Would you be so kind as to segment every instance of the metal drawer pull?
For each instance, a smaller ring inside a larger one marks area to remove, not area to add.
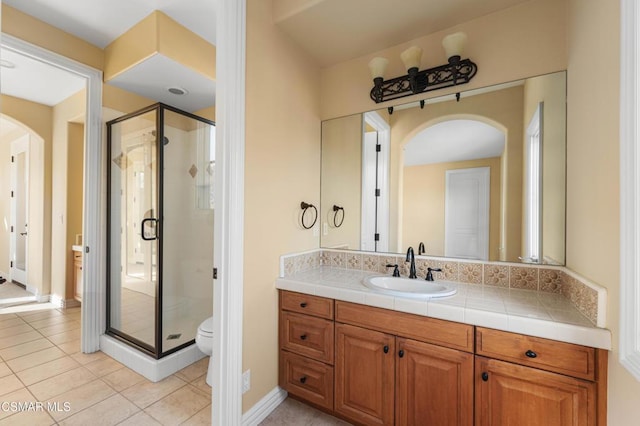
[[[301,341],[302,340],[306,340],[307,336],[308,335],[304,334],[300,336]]]
[[[385,354],[389,352],[389,346],[385,345],[383,348],[383,350]]]
[[[300,302],[300,306],[301,308],[305,308],[307,307],[307,303],[306,302],[302,302],[301,304]]]
[[[534,351],[530,350],[527,350],[525,353],[526,356],[530,358],[536,358],[537,356],[537,355]]]
[[[489,377],[488,373],[487,372],[483,372],[481,375],[482,380],[484,381],[488,381]]]
[[[398,354],[400,358],[403,358],[404,356],[404,350],[400,350]]]
[[[299,380],[303,385],[306,382],[307,378],[308,377],[304,376],[300,378]]]

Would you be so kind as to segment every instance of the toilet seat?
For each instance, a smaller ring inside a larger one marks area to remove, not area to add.
[[[209,337],[213,335],[213,317],[209,317],[202,322],[198,328],[198,333],[204,336]]]

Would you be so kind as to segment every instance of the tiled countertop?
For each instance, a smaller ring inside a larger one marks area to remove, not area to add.
[[[596,327],[574,307],[563,295],[527,290],[507,289],[496,287],[450,282],[441,282],[457,288],[457,293],[453,296],[437,299],[419,298],[421,299],[392,296],[365,287],[362,283],[363,278],[380,274],[356,270],[341,269],[322,266],[305,272],[301,272],[276,280],[276,288],[377,307],[479,326],[610,350],[611,346],[611,335],[609,330]]]

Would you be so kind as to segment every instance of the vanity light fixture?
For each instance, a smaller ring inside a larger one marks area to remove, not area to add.
[[[400,54],[401,58],[407,70],[407,75],[398,77],[388,80],[384,80],[384,72],[388,62],[387,58],[375,57],[368,63],[374,83],[370,93],[371,99],[377,103],[430,91],[467,83],[477,74],[477,65],[469,59],[461,59],[463,50],[467,37],[465,33],[459,32],[444,37],[442,43],[448,60],[447,64],[420,71],[419,66],[422,53],[422,49],[416,46],[411,47]]]

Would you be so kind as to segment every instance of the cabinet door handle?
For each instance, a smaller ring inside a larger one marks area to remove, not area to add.
[[[483,372],[481,375],[482,380],[486,382],[487,380],[488,382],[489,376],[487,372]]]
[[[304,334],[300,336],[301,341],[302,340],[306,340],[307,336],[308,335]]]
[[[307,379],[307,377],[305,376],[301,377],[299,380],[302,384],[306,384],[305,383]]]
[[[404,350],[400,350],[398,354],[399,357],[402,358],[404,357]]]
[[[389,352],[389,346],[387,345],[386,344],[383,348],[383,350],[385,354]]]
[[[307,307],[307,303],[306,302],[302,302],[301,304],[300,302],[300,306],[301,308],[305,308]]]
[[[527,350],[525,353],[526,356],[530,358],[536,358],[537,356],[537,355],[534,351],[530,350]]]

